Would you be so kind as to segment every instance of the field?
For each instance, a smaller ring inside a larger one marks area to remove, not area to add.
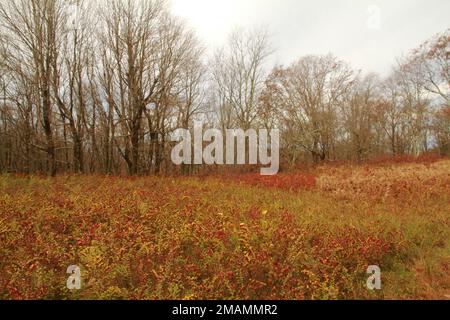
[[[397,163],[362,165],[326,165],[269,178],[250,174],[238,176],[124,178],[100,176],[61,176],[56,178],[10,175],[0,175],[0,298],[5,299],[445,299],[450,297],[450,160],[442,160],[419,163]],[[382,290],[369,291],[366,286],[368,265],[378,265],[382,272]],[[77,265],[81,268],[82,290],[69,291],[66,287],[68,265]]]

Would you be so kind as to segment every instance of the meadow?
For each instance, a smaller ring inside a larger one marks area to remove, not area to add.
[[[254,174],[193,177],[146,177],[126,178],[102,176],[60,176],[55,178],[15,175],[0,175],[0,299],[445,299],[450,297],[450,160],[431,161],[353,165],[347,164],[325,165],[269,177]],[[369,291],[366,286],[368,265],[378,265],[382,272],[382,290]],[[66,286],[68,265],[76,265],[81,268],[82,290],[69,290]]]

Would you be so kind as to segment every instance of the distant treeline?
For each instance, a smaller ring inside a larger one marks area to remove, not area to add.
[[[0,0],[0,171],[30,173],[89,173],[138,175],[180,172],[192,173],[194,168],[190,166],[175,167],[171,162],[172,135],[177,128],[192,129],[193,120],[202,120],[206,127],[222,129],[281,129],[281,161],[286,167],[307,161],[317,163],[332,160],[369,160],[386,154],[394,156],[410,155],[415,156],[432,151],[445,155],[450,155],[450,82],[449,77],[450,29],[434,37],[400,60],[387,78],[373,74],[364,74],[332,55],[306,56],[287,66],[268,66],[268,58],[273,52],[266,29],[239,29],[231,33],[227,44],[209,56],[195,34],[185,24],[169,13],[168,4],[161,0],[126,1]]]

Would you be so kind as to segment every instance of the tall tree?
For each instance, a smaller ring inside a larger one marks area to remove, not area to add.
[[[57,0],[5,0],[0,3],[0,19],[3,27],[7,32],[4,36],[10,44],[8,55],[6,63],[11,72],[26,73],[26,77],[36,94],[35,104],[40,115],[40,121],[45,133],[46,145],[40,148],[47,153],[47,170],[52,176],[56,175],[57,170],[56,147],[55,149],[52,85],[55,66],[60,64],[61,37],[63,33],[61,29],[63,24],[64,2]]]
[[[160,78],[155,66],[159,57],[158,46],[158,30],[164,8],[164,1],[143,0],[138,2],[132,1],[113,0],[109,2],[108,9],[104,11],[101,40],[103,48],[105,73],[109,73],[109,79],[106,99],[113,107],[118,119],[119,128],[121,133],[121,143],[115,138],[115,143],[121,155],[127,164],[129,174],[134,175],[138,174],[140,169],[140,150],[142,123],[144,112],[154,98]]]
[[[260,98],[264,85],[266,74],[266,67],[267,59],[272,52],[270,48],[268,34],[267,30],[260,28],[261,29],[240,30],[238,29],[231,33],[227,45],[215,54],[212,73],[220,103],[218,112],[222,120],[229,122],[231,117],[234,117],[236,125],[245,130],[251,128],[258,115]]]

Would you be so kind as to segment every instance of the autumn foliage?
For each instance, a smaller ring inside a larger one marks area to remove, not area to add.
[[[321,166],[308,173],[282,174],[275,177],[244,175],[239,177],[181,178],[159,177],[137,178],[122,178],[101,176],[64,176],[56,178],[4,175],[0,177],[0,298],[7,299],[305,299],[444,298],[450,287],[448,252],[450,248],[450,161],[438,161],[430,163],[408,163],[379,166]],[[383,290],[371,292],[366,289],[366,270],[369,265],[379,265],[383,273]],[[68,265],[79,265],[82,272],[82,289],[71,291],[66,288]]]

